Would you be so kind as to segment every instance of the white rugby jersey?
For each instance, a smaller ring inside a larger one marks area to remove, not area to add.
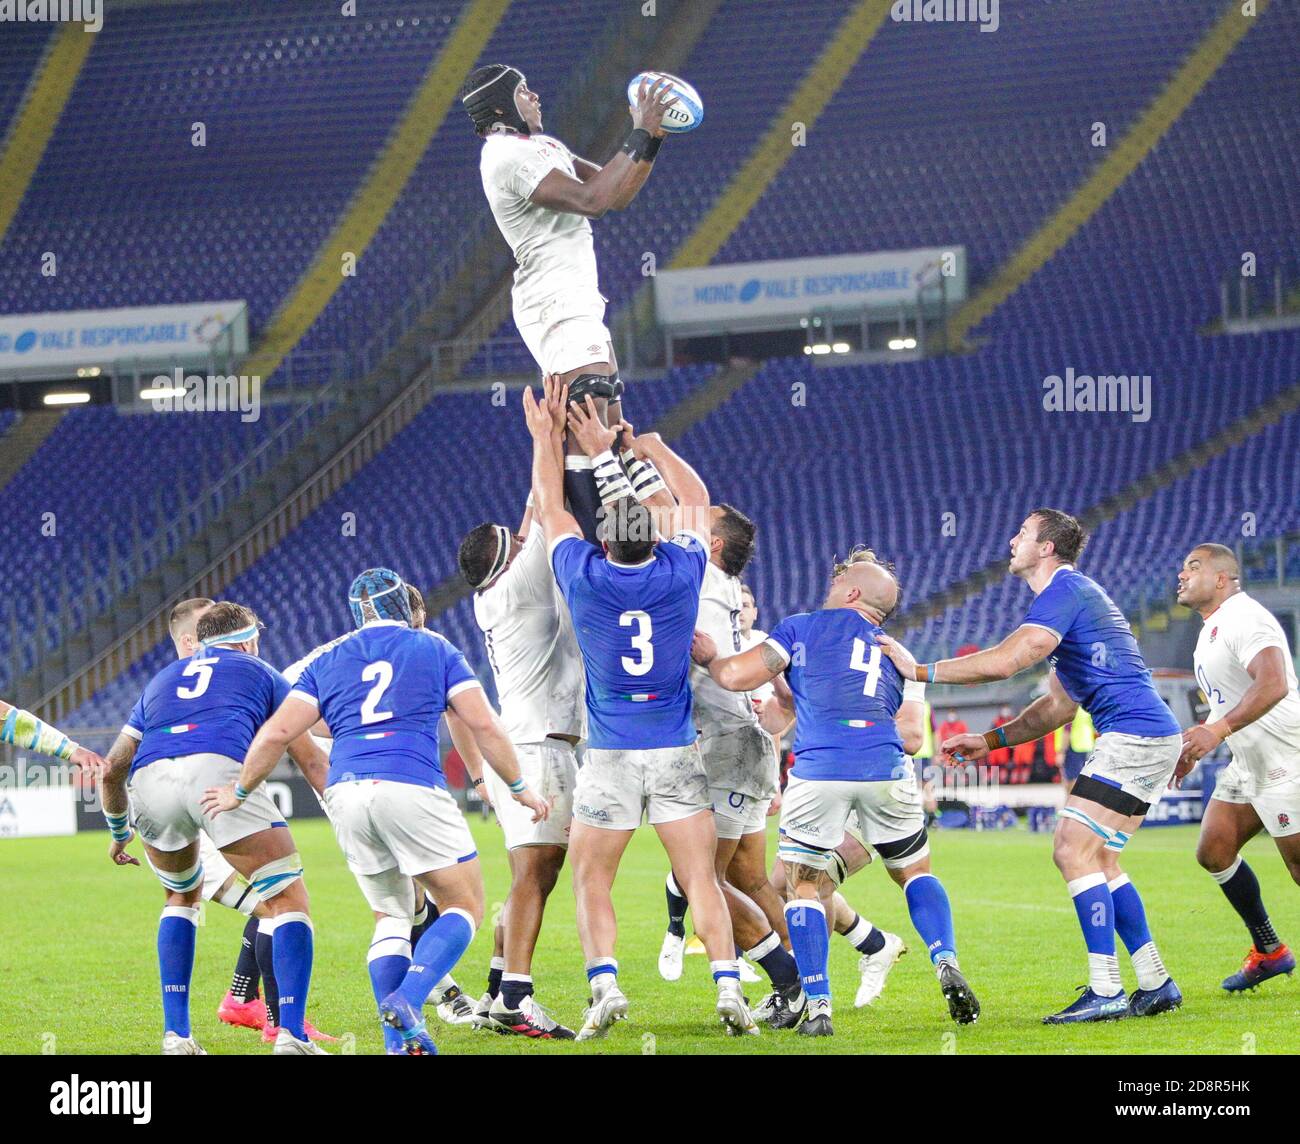
[[[577,214],[552,210],[529,202],[529,197],[549,171],[559,170],[576,179],[573,155],[563,143],[547,135],[525,136],[508,132],[491,133],[483,143],[480,164],[483,186],[496,223],[513,252],[517,264],[512,293],[516,316],[564,292],[598,291],[597,268],[591,227],[587,218]]]
[[[740,633],[739,618],[742,605],[740,579],[727,574],[711,562],[706,564],[701,591],[701,598],[696,628],[713,638],[719,656],[725,658],[746,650]],[[721,687],[710,675],[708,669],[692,662],[690,680],[694,695],[695,724],[702,733],[719,733],[744,725],[758,723],[749,692],[734,692]]]
[[[482,631],[496,682],[502,721],[513,744],[540,743],[552,734],[586,738],[583,665],[568,608],[556,584],[548,556],[548,546],[539,524],[533,522],[520,552],[501,576],[485,591],[474,593],[475,620]]]
[[[1194,654],[1196,679],[1210,706],[1209,722],[1220,718],[1239,703],[1252,682],[1246,668],[1260,651],[1273,646],[1282,650],[1288,691],[1286,696],[1256,721],[1230,735],[1227,743],[1234,760],[1242,764],[1260,787],[1300,775],[1300,696],[1287,636],[1274,616],[1262,605],[1242,591],[1226,599],[1203,623]]]

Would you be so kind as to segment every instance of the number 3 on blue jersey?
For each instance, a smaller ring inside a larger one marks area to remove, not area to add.
[[[393,718],[393,712],[376,710],[377,705],[393,679],[393,669],[391,663],[381,660],[369,664],[361,673],[362,682],[376,681],[374,686],[367,695],[361,706],[361,723],[365,725]]]
[[[851,669],[865,672],[863,691],[864,696],[875,697],[881,674],[881,648],[877,645],[872,645],[869,659],[866,658],[866,642],[860,638],[855,638],[853,642],[853,651],[850,665]]]
[[[628,674],[635,676],[643,676],[652,669],[654,661],[654,651],[652,643],[652,623],[649,614],[641,610],[630,610],[622,613],[619,618],[620,627],[630,627],[635,623],[638,629],[637,634],[631,637],[631,647],[639,653],[639,658],[635,660],[628,656],[621,656],[621,665]]]

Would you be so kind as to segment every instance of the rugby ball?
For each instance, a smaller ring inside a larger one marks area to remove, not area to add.
[[[645,71],[634,76],[628,86],[628,98],[630,106],[635,106],[639,88],[643,78],[649,86],[659,79],[670,81],[671,90],[664,98],[676,97],[677,102],[667,109],[661,127],[666,133],[685,133],[699,126],[704,116],[702,101],[697,91],[684,80],[669,73],[656,71]]]

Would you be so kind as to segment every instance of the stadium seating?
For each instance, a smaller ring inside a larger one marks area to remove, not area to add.
[[[820,601],[832,556],[864,540],[898,563],[909,606],[999,559],[1024,512],[1042,502],[1086,511],[1300,380],[1300,333],[1212,339],[1195,333],[1219,314],[1218,279],[1254,251],[1263,277],[1284,266],[1300,205],[1300,76],[1288,65],[1287,43],[1300,42],[1300,12],[1275,3],[1157,148],[1069,244],[976,331],[985,344],[965,357],[821,369],[805,358],[770,361],[728,402],[694,425],[680,442],[715,494],[752,514],[762,530],[752,578],[766,624]],[[1088,134],[1102,120],[1114,146],[1222,10],[1220,0],[1190,0],[1134,7],[1105,0],[1003,8],[997,36],[969,27],[885,24],[816,125],[720,252],[719,262],[949,242],[966,243],[974,283],[995,270],[1069,195],[1100,159]],[[350,575],[368,563],[390,563],[425,588],[453,577],[455,540],[477,520],[517,516],[527,481],[522,428],[485,393],[441,395],[363,471],[222,595],[250,602],[268,622],[266,656],[283,664],[347,625],[340,594]],[[263,130],[253,151],[276,177],[266,187],[205,189],[248,210],[236,229],[219,221],[192,233],[212,235],[215,276],[183,297],[211,297],[244,250],[273,251],[274,273],[257,274],[256,320],[266,319],[365,170],[354,154],[340,171],[309,158],[338,148],[338,132],[359,131],[369,158],[445,28],[397,31],[397,4],[379,4],[370,35],[394,52],[388,75],[348,75],[368,93],[365,115],[331,107],[320,130],[271,155],[280,130],[263,105],[282,99],[310,118],[329,101],[307,58],[264,62],[298,70],[251,95],[221,75],[233,36],[217,14],[188,65],[212,74],[213,91]],[[809,61],[806,43],[826,37],[845,12],[839,0],[812,0],[799,7],[807,38],[779,35],[790,9],[776,0],[725,0],[684,68],[725,130],[674,138],[634,210],[604,217],[595,226],[603,289],[617,306],[641,284],[643,253],[666,265],[776,114]],[[1240,513],[1251,512],[1260,538],[1298,528],[1293,458],[1300,424],[1294,414],[1099,527],[1084,564],[1129,608],[1167,588],[1182,552],[1205,535],[1240,534]],[[474,138],[455,114],[443,127],[366,255],[366,272],[343,287],[307,337],[305,349],[354,348],[376,330],[419,277],[456,255],[453,235],[485,225]],[[556,7],[518,0],[483,55],[519,61],[546,105],[609,14],[601,5]],[[918,654],[944,654],[1002,633],[1026,604],[1022,585],[998,583],[908,636]],[[1150,375],[1152,415],[1048,413],[1042,381],[1065,372]],[[137,240],[149,237],[164,287],[188,249],[184,232],[143,236],[142,219],[179,217],[146,198],[120,208],[128,241],[109,243],[126,293],[136,287],[127,260]],[[55,216],[89,200],[76,187],[74,155],[96,113],[82,106],[76,130],[61,126],[37,197]],[[72,724],[110,725],[169,651],[161,647],[77,712]],[[712,372],[686,366],[634,387],[629,411],[641,427]],[[146,126],[125,167],[125,186],[138,188],[163,142],[159,98],[130,83]],[[88,470],[46,463],[0,494],[0,507],[36,505]],[[289,44],[253,44],[252,54],[309,46],[311,20],[260,0],[251,7],[267,28],[294,25]],[[127,475],[104,502],[117,520],[154,503],[150,478]],[[485,665],[467,601],[430,620]],[[508,321],[492,351],[492,372],[533,370]],[[115,82],[128,84],[121,63],[150,41],[124,30],[91,55],[110,51]],[[70,419],[46,444],[50,459],[80,457],[79,420]],[[33,294],[0,259],[0,307]],[[192,177],[194,157],[183,151],[161,168],[175,182]],[[299,182],[322,211],[287,219]],[[162,469],[188,452],[184,436],[157,449]],[[23,556],[5,576],[26,584],[33,568]],[[122,456],[154,455],[120,433]],[[340,535],[341,514],[357,513],[357,536]],[[74,511],[93,514],[96,498],[88,487]],[[106,121],[125,137],[126,114]],[[336,610],[301,602],[338,598]],[[239,195],[265,195],[266,210]],[[486,353],[467,372],[487,371]]]

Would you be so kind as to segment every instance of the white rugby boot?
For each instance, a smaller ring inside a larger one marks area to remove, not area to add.
[[[629,1001],[616,984],[612,984],[600,996],[593,998],[584,1014],[584,1019],[575,1039],[581,1041],[604,1037],[615,1022],[626,1019],[629,1007]]]
[[[272,1051],[273,1055],[331,1055],[309,1039],[300,1041],[286,1028],[282,1027],[277,1036]]]
[[[193,1036],[182,1038],[176,1032],[168,1031],[164,1036],[162,1044],[162,1055],[179,1055],[208,1055],[205,1049],[198,1045]]]
[[[760,1035],[760,1030],[752,1015],[740,990],[740,983],[737,979],[723,978],[718,981],[718,997],[715,1009],[724,1024],[728,1034],[733,1036]]]
[[[661,977],[666,981],[675,982],[681,978],[683,970],[683,958],[685,942],[685,938],[676,936],[666,931],[658,960],[658,970]]]
[[[908,952],[902,937],[884,931],[885,946],[875,953],[861,956],[859,963],[860,982],[854,1001],[855,1007],[861,1008],[869,1005],[882,994],[888,975],[901,956]]]

